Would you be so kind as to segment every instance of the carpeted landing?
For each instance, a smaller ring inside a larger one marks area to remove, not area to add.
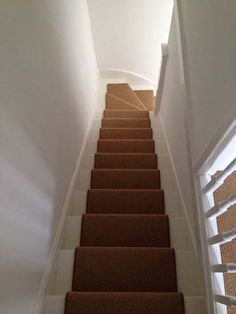
[[[158,169],[158,161],[152,136],[151,123],[148,110],[153,102],[153,93],[149,91],[134,92],[128,84],[109,84],[107,89],[106,106],[103,117],[95,159],[94,168],[91,173],[91,187],[88,191],[87,198],[87,209],[82,221],[81,241],[80,246],[76,248],[75,253],[72,292],[68,292],[66,297],[65,314],[184,314],[184,305],[182,293],[177,292],[175,253],[170,246],[168,217],[165,213],[164,202],[164,193],[161,189],[160,171]]]

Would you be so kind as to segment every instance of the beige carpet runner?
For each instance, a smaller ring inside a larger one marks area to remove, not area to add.
[[[83,217],[80,247],[76,248],[75,255],[72,291],[68,293],[66,297],[65,314],[184,314],[184,305],[182,293],[177,292],[175,256],[175,252],[170,246],[168,216],[165,215],[164,204],[164,194],[161,188],[160,176],[148,111],[153,101],[153,92],[135,92],[126,84],[108,84],[106,103],[95,159],[94,169],[91,174],[91,187],[87,195],[87,210]]]

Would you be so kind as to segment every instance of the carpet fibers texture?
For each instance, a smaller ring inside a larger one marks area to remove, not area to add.
[[[184,314],[184,306],[183,295],[177,291],[175,252],[170,246],[169,225],[168,217],[165,213],[164,198],[164,193],[161,187],[160,172],[158,168],[158,160],[152,135],[151,122],[149,118],[149,113],[145,108],[151,109],[153,93],[149,91],[134,92],[128,84],[109,84],[107,89],[106,106],[103,116],[94,164],[94,168],[91,173],[91,183],[87,195],[86,213],[83,215],[80,244],[75,251],[72,291],[67,293],[65,305],[65,314]]]

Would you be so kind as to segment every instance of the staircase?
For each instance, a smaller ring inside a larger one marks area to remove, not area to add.
[[[94,167],[91,174],[91,184],[87,194],[87,203],[86,214],[83,215],[80,246],[75,250],[72,292],[68,292],[66,297],[65,314],[144,314],[184,314],[184,309],[183,295],[177,291],[175,252],[170,246],[169,225],[168,217],[165,213],[164,193],[161,189],[160,173],[158,166],[148,109],[153,101],[152,93],[143,91],[135,92],[126,84],[107,84],[106,109],[103,116]]]

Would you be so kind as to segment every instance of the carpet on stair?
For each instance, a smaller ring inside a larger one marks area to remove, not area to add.
[[[94,168],[97,169],[156,169],[157,167],[157,155],[155,154],[132,154],[118,153],[114,154],[110,153],[99,153],[95,155],[95,161]]]
[[[116,153],[114,152],[121,153],[153,153],[155,152],[155,148],[154,141],[152,140],[99,140],[98,143],[97,151],[100,152],[107,152],[107,153],[111,152]]]
[[[132,118],[136,119],[140,118],[142,119],[149,118],[149,113],[148,111],[144,111],[126,110],[104,110],[103,115],[104,118]]]
[[[162,190],[158,189],[146,190],[148,189],[143,190],[139,189],[140,190],[114,189],[89,189],[87,193],[87,213],[103,213],[140,214],[165,214],[164,205],[164,194]]]
[[[73,277],[72,290],[77,291],[132,291],[147,292],[151,291],[160,292],[177,292],[176,280],[175,257],[174,250],[170,248],[165,248],[115,247],[78,247],[75,252],[75,257]]]
[[[130,103],[138,108],[142,110],[146,110],[146,109],[142,102],[137,95],[131,88],[128,83],[122,83],[120,84],[108,84],[107,87],[107,93],[111,94],[120,98]]]
[[[150,128],[151,125],[150,120],[151,119],[143,119],[125,118],[119,119],[121,118],[103,118],[102,121],[102,128]]]
[[[154,110],[154,95],[153,90],[134,90],[135,93],[142,102],[147,110],[152,111]]]
[[[82,221],[81,239],[80,246],[100,246],[137,247],[170,247],[168,216],[164,215],[124,214],[84,214]]]
[[[106,96],[106,109],[109,110],[125,110],[134,111],[138,111],[142,110],[140,107],[121,99],[122,98],[116,97],[116,96],[109,93],[107,93]]]
[[[184,314],[184,301],[182,293],[163,293],[147,292],[143,293],[137,292],[71,292],[67,294],[66,299],[65,314],[141,314]]]
[[[152,139],[152,129],[150,128],[101,128],[100,131],[100,139],[146,139]]]
[[[94,169],[91,173],[91,188],[100,189],[160,189],[160,171],[156,169]]]

